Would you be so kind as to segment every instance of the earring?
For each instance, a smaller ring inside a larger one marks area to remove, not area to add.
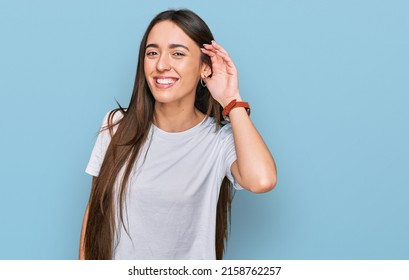
[[[200,80],[200,83],[202,87],[206,87],[206,81],[205,83],[202,77]]]

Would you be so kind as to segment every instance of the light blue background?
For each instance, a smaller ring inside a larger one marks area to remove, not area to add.
[[[115,98],[126,107],[132,90],[140,39],[150,19],[163,9],[187,7],[198,13],[210,26],[216,38],[230,53],[239,71],[242,96],[252,105],[252,118],[275,157],[278,167],[278,186],[269,194],[257,195],[244,191],[236,192],[233,209],[232,229],[226,259],[409,259],[409,5],[407,1],[317,1],[171,1],[55,1],[1,0],[0,5],[0,78],[1,109],[0,128],[0,259],[77,259],[80,228],[90,189],[91,178],[84,171],[101,121],[105,113],[116,106]]]

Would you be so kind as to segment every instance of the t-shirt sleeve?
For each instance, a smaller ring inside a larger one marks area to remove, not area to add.
[[[233,132],[230,124],[226,124],[222,129],[223,136],[224,140],[224,161],[225,175],[230,181],[235,189],[240,190],[244,189],[243,188],[236,180],[233,175],[231,171],[231,167],[233,163],[237,160],[237,158],[234,140],[233,136]]]
[[[102,164],[108,147],[111,140],[111,137],[108,129],[103,129],[107,126],[109,113],[107,113],[104,118],[100,129],[97,138],[96,142],[94,146],[87,166],[85,172],[93,176],[98,176]]]

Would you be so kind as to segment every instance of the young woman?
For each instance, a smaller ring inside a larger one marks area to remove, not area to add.
[[[211,32],[203,20],[190,10],[168,10],[157,15],[149,25],[141,42],[135,83],[132,96],[128,107],[114,110],[105,117],[86,171],[93,176],[92,189],[82,228],[80,250],[80,259],[222,259],[227,231],[233,189],[245,189],[258,193],[269,191],[276,185],[276,170],[273,157],[249,118],[249,105],[241,100],[236,69],[227,52],[215,42]]]

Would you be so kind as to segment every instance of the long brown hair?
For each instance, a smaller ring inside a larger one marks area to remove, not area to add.
[[[155,101],[145,79],[144,67],[145,49],[148,35],[155,24],[167,20],[171,21],[176,24],[200,47],[205,43],[210,43],[213,38],[211,31],[203,20],[192,11],[183,9],[184,10],[168,10],[157,15],[150,23],[141,41],[135,81],[132,95],[129,105],[126,110],[120,106],[109,114],[107,127],[104,129],[109,129],[112,138],[105,155],[98,177],[94,178],[90,196],[88,217],[84,239],[85,259],[111,259],[113,255],[116,226],[115,216],[116,217],[115,209],[119,209],[119,218],[123,224],[123,204],[128,180],[141,148],[146,141],[153,118]],[[230,222],[231,204],[233,193],[232,187],[228,179],[224,178],[222,183],[217,207],[216,226],[216,242],[215,247],[217,259],[222,259],[228,234]],[[217,127],[220,128],[222,119],[221,114],[222,109],[220,105],[211,95],[207,88],[200,85],[199,83],[196,90],[195,105],[198,110],[207,115],[215,118]],[[201,62],[211,66],[211,60],[207,55],[201,54]],[[119,111],[124,116],[119,120],[114,122],[114,114]],[[119,178],[120,186],[118,193],[114,189],[114,184]],[[118,174],[123,170],[123,175],[120,179]],[[119,202],[119,207],[115,207],[115,202]],[[117,130],[113,133],[114,126]]]

